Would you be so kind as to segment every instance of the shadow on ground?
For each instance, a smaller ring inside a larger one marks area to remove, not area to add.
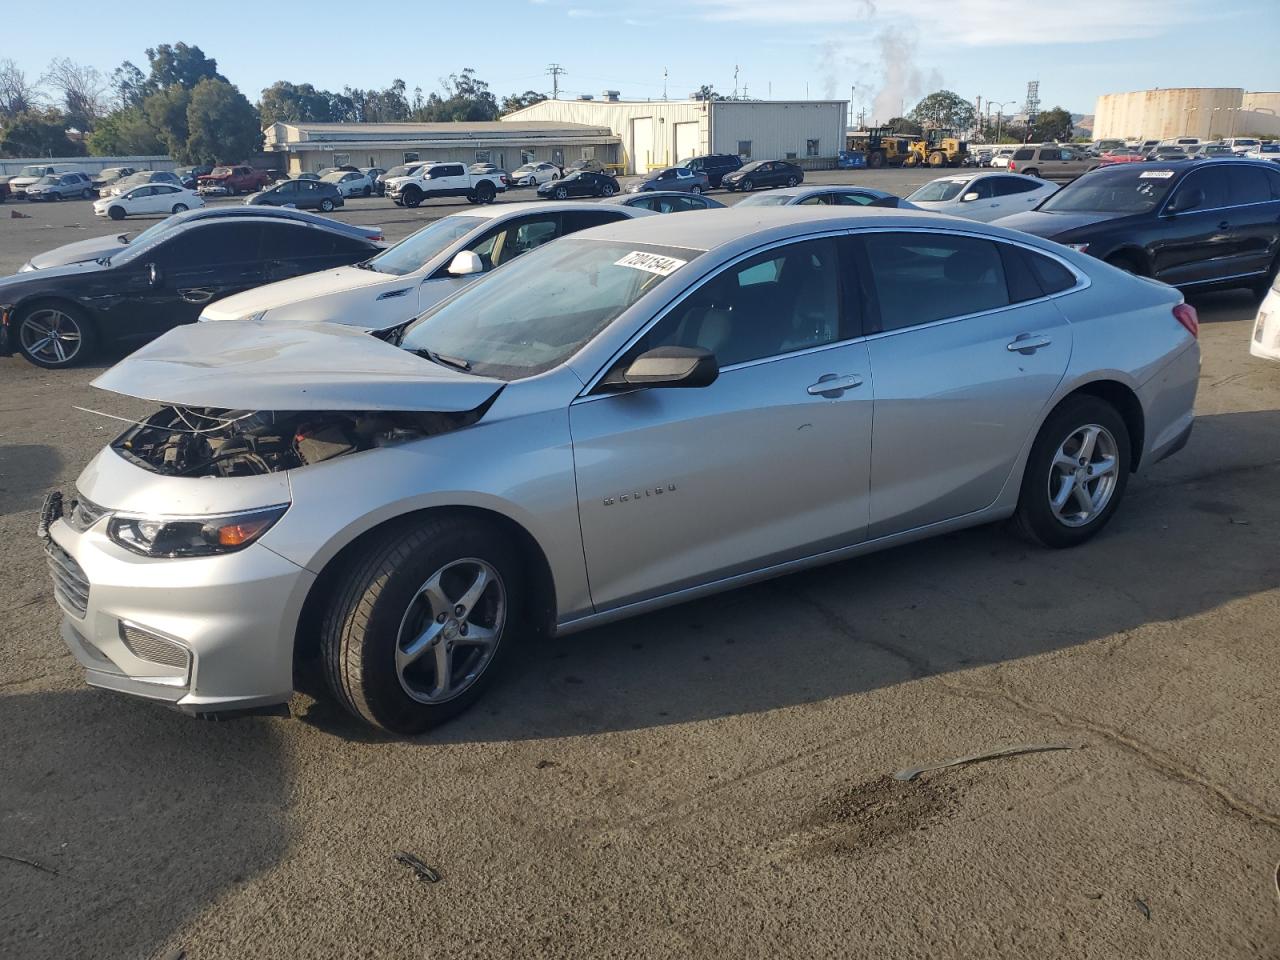
[[[0,515],[38,509],[45,494],[59,475],[63,465],[62,455],[53,447],[40,444],[0,444]]]
[[[1255,438],[1280,435],[1280,411],[1202,417],[1186,451],[1133,480],[1123,507],[1106,532],[1082,548],[1055,552],[1026,544],[999,526],[983,527],[801,573],[569,637],[529,644],[514,657],[500,681],[468,712],[424,738],[425,743],[549,738],[696,721],[811,703],[970,667],[1025,658],[1116,635],[1153,622],[1184,618],[1280,585],[1280,551],[1275,550],[1280,453],[1261,463]],[[361,740],[370,734],[339,709],[323,701],[305,707],[304,719],[338,736]]]
[[[270,724],[257,720],[226,724],[201,723],[158,707],[83,688],[74,692],[0,695],[0,728],[3,732],[5,780],[0,786],[0,854],[35,861],[46,870],[0,857],[0,956],[16,958],[146,958],[197,912],[240,883],[277,862],[285,846],[286,778]]]

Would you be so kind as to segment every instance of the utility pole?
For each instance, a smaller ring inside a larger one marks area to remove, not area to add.
[[[558,99],[559,77],[567,73],[563,67],[557,63],[553,63],[548,66],[546,73],[552,77],[553,87],[553,94],[552,99]]]
[[[854,127],[854,103],[856,92],[856,84],[851,87],[851,95],[849,109],[849,126],[852,130]]]
[[[738,99],[738,88],[739,68],[737,64],[734,65],[734,78],[733,99]]]
[[[668,98],[668,90],[667,86],[668,76],[668,70],[664,66],[664,71],[663,75],[664,79],[663,90],[663,99],[665,102]]]

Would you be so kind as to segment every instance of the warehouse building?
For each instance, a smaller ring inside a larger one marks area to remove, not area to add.
[[[1168,88],[1102,95],[1097,100],[1093,133],[1094,139],[1164,139],[1183,136],[1191,136],[1206,140],[1253,134],[1267,136],[1280,135],[1280,93],[1249,93],[1240,88]]]
[[[690,100],[632,101],[620,99],[616,91],[606,91],[600,99],[546,100],[504,117],[500,123],[555,123],[606,128],[619,140],[622,151],[621,161],[624,173],[639,173],[680,163],[689,157],[713,153],[737,154],[745,160],[789,159],[809,168],[831,167],[844,144],[847,101],[782,101]]]
[[[567,122],[351,123],[276,123],[264,128],[265,150],[281,156],[280,166],[291,175],[345,165],[388,169],[401,163],[431,160],[461,162],[468,164],[488,162],[509,170],[528,162],[547,161],[562,165],[580,157],[593,157],[607,164],[617,163],[621,150],[620,141],[606,126]]]

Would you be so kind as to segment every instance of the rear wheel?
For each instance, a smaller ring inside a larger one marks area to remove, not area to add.
[[[62,303],[45,303],[33,305],[19,312],[15,319],[18,349],[27,360],[38,366],[53,369],[65,368],[87,359],[92,355],[96,342],[93,326],[78,308]]]
[[[332,199],[328,198],[323,198],[320,203],[320,210],[327,213],[332,212],[335,208]]]
[[[114,206],[108,209],[108,215],[110,219],[118,221],[124,219],[126,215],[126,212],[122,207]]]
[[[1023,170],[1017,171],[1027,176],[1035,177],[1039,177],[1039,172],[1037,168],[1031,168]]]
[[[1264,298],[1274,283],[1280,271],[1280,253],[1273,260],[1267,273],[1264,278],[1253,285],[1251,289],[1255,296],[1259,299]]]
[[[601,195],[606,198],[611,197],[616,193],[616,188],[610,183],[604,183],[601,188]]]
[[[369,724],[400,734],[416,734],[462,711],[479,696],[496,673],[501,658],[512,645],[515,615],[522,609],[522,576],[518,553],[494,527],[456,516],[442,516],[412,522],[371,543],[352,563],[324,616],[321,639],[325,675],[330,689],[346,709]]]
[[[691,192],[696,195],[703,193],[703,189],[700,185],[696,184],[691,188]]]
[[[183,203],[176,203],[173,207],[171,213],[176,214],[187,211],[189,209],[187,205]]]
[[[1048,417],[1032,447],[1024,473],[1018,506],[1013,521],[1022,534],[1044,545],[1057,548],[1076,546],[1091,538],[1107,524],[1118,507],[1126,488],[1131,460],[1130,438],[1126,423],[1112,405],[1097,397],[1077,394],[1064,400]]]
[[[371,186],[365,186],[362,191],[362,195],[367,198],[371,196],[373,192]]]
[[[93,198],[93,190],[90,188],[86,188],[82,190],[80,195],[82,199],[89,200]]]
[[[475,194],[479,203],[492,203],[496,196],[496,189],[492,182],[486,180],[479,183],[476,187]]]
[[[1105,262],[1117,268],[1129,273],[1140,276],[1145,276],[1145,271],[1142,265],[1135,255],[1125,253],[1117,253],[1107,258]]]

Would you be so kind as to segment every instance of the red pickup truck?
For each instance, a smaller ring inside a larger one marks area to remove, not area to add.
[[[214,194],[235,195],[241,193],[251,193],[261,190],[269,184],[271,179],[266,171],[258,170],[246,165],[216,166],[211,173],[198,178],[197,189],[200,194]]]

